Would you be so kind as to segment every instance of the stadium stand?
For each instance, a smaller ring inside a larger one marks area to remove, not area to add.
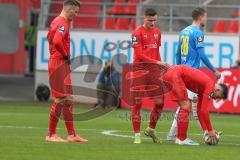
[[[1,18],[0,31],[0,42],[2,47],[0,47],[0,73],[5,74],[25,74],[27,71],[27,56],[28,56],[24,48],[25,31],[24,24],[26,25],[29,23],[29,19],[30,11],[34,9],[38,11],[39,11],[40,5],[40,1],[34,0],[0,0],[1,15],[0,20]],[[8,15],[9,16],[4,16],[4,15]],[[7,39],[5,38],[8,37]]]
[[[239,29],[239,25],[238,21],[231,21],[229,25],[229,27],[227,31],[229,33],[238,33]]]
[[[114,0],[113,6],[108,10],[106,12],[107,16],[111,15],[115,15],[118,16],[117,20],[116,21],[116,27],[110,27],[111,29],[120,30],[130,30],[136,27],[136,19],[135,18],[137,10],[137,5],[144,2],[144,0]],[[105,27],[107,29],[109,29],[109,20],[107,17]],[[126,17],[124,18],[119,17],[120,16],[124,16]],[[131,20],[131,19],[135,19],[135,20]],[[128,18],[126,18],[127,15]]]
[[[101,11],[101,7],[100,4],[101,0],[82,0],[81,2],[97,3],[99,4],[89,5],[82,5],[79,14],[82,15],[92,15],[93,17],[76,17],[74,22],[73,23],[73,27],[76,28],[87,28],[98,29],[99,27],[99,17],[96,17],[96,15],[99,15]]]
[[[136,28],[136,18],[132,18],[130,21],[129,29],[132,30]]]
[[[237,19],[235,20],[228,20],[230,21],[222,20],[218,20],[216,21],[214,26],[212,32],[217,33],[238,33],[239,29],[239,22],[237,20],[240,16],[240,12],[236,11],[238,12],[233,12],[233,13],[228,15],[228,17],[230,17],[234,19]]]
[[[217,21],[216,21],[214,26],[212,32],[217,33],[226,33],[227,31],[228,22],[223,20],[219,20]]]
[[[116,19],[116,18],[111,17],[107,17],[106,20],[106,29],[109,30],[114,30],[116,26],[115,27]]]
[[[126,3],[126,0],[115,0],[113,5],[111,9],[107,11],[107,14],[125,14],[125,8],[124,4]]]
[[[133,29],[136,25],[136,19],[132,21],[131,19],[136,16],[136,9],[138,4],[145,2],[142,0],[116,0],[109,2],[110,1],[98,0],[82,0],[82,5],[78,17],[76,17],[72,25],[73,28],[94,29],[98,29],[103,28],[109,30],[126,30]],[[53,19],[55,17],[61,12],[62,6],[62,1],[64,0],[51,0],[49,8],[49,14],[46,26],[50,26],[49,25]],[[106,17],[101,17],[101,13],[105,12]],[[103,8],[103,3],[101,2],[105,2],[108,4],[104,7]],[[124,18],[120,16],[126,16],[129,18]],[[105,21],[105,23],[102,22]]]
[[[116,24],[117,27],[115,28],[118,30],[128,30],[129,28],[129,18],[118,18]]]
[[[165,4],[161,6],[151,6],[158,10],[158,15],[160,16],[159,21],[159,26],[163,31],[166,30],[173,32],[178,31],[182,29],[191,23],[191,10],[197,6],[204,6],[205,10],[206,8],[208,12],[208,21],[206,29],[207,32],[210,32],[227,33],[229,29],[229,25],[230,21],[238,20],[236,19],[230,19],[235,17],[232,16],[233,13],[238,14],[235,12],[239,9],[236,7],[240,5],[240,1],[238,0],[224,1],[226,0],[212,0],[208,1],[202,0],[177,0],[179,1],[171,0],[161,0],[161,4]],[[222,28],[220,27],[220,31],[216,31],[218,30],[218,23],[223,24],[222,22],[216,22],[219,20],[221,21],[226,20],[227,22],[226,26],[222,26]],[[147,4],[157,4],[160,2],[157,0],[152,0]],[[170,21],[172,15],[173,19],[171,20]],[[236,28],[235,31],[233,32],[236,32]],[[225,29],[223,28],[226,27]]]
[[[81,0],[81,1],[83,4],[80,9],[79,14],[81,16],[76,17],[73,23],[73,27],[76,28],[85,28],[98,29],[99,27],[99,19],[98,15],[100,14],[101,10],[101,0]],[[48,19],[47,26],[49,26],[49,25],[54,18],[60,13],[62,8],[62,4],[63,0],[57,0],[59,1],[53,0],[51,0],[50,9],[49,8],[50,13]]]

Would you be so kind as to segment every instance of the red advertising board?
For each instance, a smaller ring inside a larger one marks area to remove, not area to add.
[[[224,101],[223,100],[213,101],[212,105],[210,107],[210,111],[215,112],[235,113],[240,113],[240,70],[238,69],[218,69],[221,73],[221,78],[218,82],[224,83],[228,85],[229,89],[228,95],[228,99]],[[210,70],[206,69],[202,69],[203,71],[213,78],[214,78],[214,75]]]

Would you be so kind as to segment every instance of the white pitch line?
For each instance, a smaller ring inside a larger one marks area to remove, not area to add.
[[[108,131],[115,132],[133,133],[133,131],[128,131],[118,130],[114,130],[98,129],[76,129],[79,130],[83,130],[98,131],[103,132],[102,134],[106,133],[107,136],[108,132]],[[41,127],[29,126],[8,126],[2,125],[4,126],[0,126],[0,128],[13,128],[28,129],[48,129],[46,128]],[[235,137],[240,138],[240,135],[227,135],[223,133],[223,135],[221,136],[226,137]],[[195,133],[191,133],[191,135],[203,136],[201,135],[203,134]],[[158,132],[156,133],[167,134],[167,132],[166,132]],[[132,138],[133,138],[133,136],[127,136],[125,137]],[[63,129],[61,128],[56,128],[59,129]]]
[[[129,138],[134,138],[134,136],[124,135],[116,134],[112,132],[118,132],[114,130],[106,130],[101,132],[103,135],[112,136],[118,137]],[[143,138],[141,139],[151,139],[149,138],[141,137]]]
[[[220,142],[219,144],[227,145],[240,146],[240,144],[228,143],[224,143]]]
[[[114,130],[97,129],[78,129],[76,130],[91,131],[100,131],[101,133],[101,134],[109,136],[121,137],[126,138],[134,138],[134,136],[133,136],[126,135],[116,134],[116,132],[132,133],[132,131],[128,131]],[[0,126],[0,128],[8,128],[25,129],[44,129],[46,130],[47,128],[40,127],[28,126]],[[220,145],[221,144],[227,145],[240,146],[240,144],[228,143],[222,143],[221,141]],[[240,137],[240,136],[236,135],[223,135],[226,136],[231,136]],[[149,139],[151,138],[142,137],[142,139]],[[157,132],[160,133],[168,133],[166,132]],[[202,135],[200,134],[191,134],[194,135]],[[56,128],[59,129],[63,129],[61,128]]]
[[[121,137],[126,138],[134,138],[134,136],[127,135],[117,134],[117,132],[130,133],[134,133],[131,131],[113,130],[99,129],[98,129],[77,129],[75,130],[90,131],[97,131],[101,132],[101,134],[109,136]],[[25,129],[42,129],[47,130],[47,128],[31,126],[13,126],[8,125],[4,126],[0,126],[0,128],[8,128]],[[222,135],[225,137],[240,137],[240,135]],[[229,143],[225,143],[223,144],[229,145],[233,145],[240,146],[240,144]],[[200,135],[201,137],[201,134],[193,133],[190,135]],[[168,132],[157,132],[160,133],[165,134]],[[148,139],[150,138],[142,137],[142,139]],[[60,130],[63,128],[56,128]]]
[[[26,98],[22,98],[10,97],[4,97],[0,96],[0,100],[5,101],[26,101],[27,99]]]
[[[0,128],[8,128],[23,129],[42,129],[47,130],[47,128],[40,127],[28,126],[11,126],[7,125],[9,126],[5,125],[7,126],[0,126]],[[77,129],[75,130],[89,131],[97,131],[101,132],[105,129]],[[63,128],[58,128],[56,129],[60,130]]]
[[[0,128],[10,128],[23,129],[47,129],[45,128],[38,127],[28,126],[0,126]]]
[[[119,137],[126,138],[132,138],[132,139],[135,137],[133,136],[118,134],[115,132],[123,132],[128,133],[129,131],[124,132],[126,131],[109,130],[105,130],[105,131],[100,132],[104,135],[109,136]],[[228,143],[224,143],[220,142],[219,144],[227,145],[240,146],[240,144]],[[151,138],[141,137],[143,139],[149,139]],[[202,135],[200,134],[191,134],[194,135]],[[168,133],[166,132],[158,132],[161,133]],[[168,140],[165,139],[160,139],[166,141]]]
[[[26,116],[39,115],[44,115],[45,113],[33,113],[29,114],[23,113],[0,113],[0,116]],[[46,115],[47,115],[48,114],[46,114]]]
[[[129,133],[133,133],[133,131],[129,131],[115,130],[107,130],[104,131],[105,134],[105,131],[106,131],[107,134],[108,132],[107,131],[119,132],[122,133],[120,132]],[[239,137],[240,139],[240,135],[227,135],[223,133],[223,135],[221,136],[226,137]],[[192,133],[189,135],[202,136],[202,134],[196,133]],[[166,134],[169,132],[158,132],[156,133]],[[132,137],[134,138],[133,135]]]

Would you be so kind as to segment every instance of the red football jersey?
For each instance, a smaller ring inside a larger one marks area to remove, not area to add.
[[[207,96],[213,91],[215,82],[207,75],[201,71],[197,69],[188,66],[182,65],[176,65],[178,66],[171,67],[162,78],[168,81],[169,79],[171,83],[176,84],[177,84],[182,87],[182,85],[191,91],[198,94],[200,96],[207,95]]]
[[[213,91],[214,89],[215,81],[213,80],[207,75],[201,71],[188,66],[181,65],[177,65],[179,66],[171,67],[166,73],[163,77],[163,80],[168,81],[172,86],[172,90],[170,94],[172,100],[188,100],[187,92],[186,88],[193,92],[198,94],[198,102],[197,109],[199,120],[201,125],[204,130],[206,129],[211,132],[212,128],[208,108],[210,104],[211,100],[210,95]]]
[[[132,46],[134,49],[134,62],[151,62],[156,63],[157,61],[161,61],[160,53],[159,48],[161,45],[161,33],[159,28],[155,27],[152,29],[147,29],[143,26],[140,26],[133,31],[132,36]]]
[[[50,46],[49,45],[50,54],[50,58],[62,58],[66,55],[69,59],[70,57],[70,37],[69,28],[70,24],[69,23],[64,17],[58,16],[52,22],[50,26],[49,31],[47,37],[48,41]]]
[[[200,96],[206,95],[207,97],[213,91],[215,83],[210,77],[201,71],[193,68],[192,67],[180,66],[178,67],[182,69],[178,69],[181,70],[182,70],[183,79],[187,88],[188,89],[195,93],[196,93]]]

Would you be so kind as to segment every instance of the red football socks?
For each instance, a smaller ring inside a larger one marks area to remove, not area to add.
[[[153,129],[155,129],[156,125],[158,120],[161,115],[162,109],[163,109],[163,105],[161,105],[155,104],[155,105],[152,111],[151,110],[150,118],[149,127]]]
[[[178,131],[178,135],[177,137],[182,141],[186,139],[187,137],[187,133],[189,122],[189,110],[187,109],[180,108],[177,119]]]
[[[63,114],[65,122],[66,127],[68,131],[68,134],[71,135],[75,135],[75,131],[73,125],[73,112],[72,114],[73,110],[73,106],[71,105],[65,105],[63,108]]]
[[[59,104],[55,102],[52,105],[50,112],[49,125],[49,131],[48,135],[51,136],[51,135],[56,134],[56,128],[60,117],[62,112],[63,112],[63,116],[65,121],[66,128],[67,128],[69,136],[70,135],[75,135],[75,131],[73,125],[73,120],[72,109],[72,105],[66,105],[64,106]]]
[[[50,110],[49,125],[49,131],[48,135],[50,136],[56,133],[56,128],[61,114],[63,107],[63,106],[55,102],[54,101]]]
[[[136,104],[132,106],[132,110],[131,115],[133,128],[135,133],[140,133],[141,118],[140,110],[141,108],[141,104]]]

